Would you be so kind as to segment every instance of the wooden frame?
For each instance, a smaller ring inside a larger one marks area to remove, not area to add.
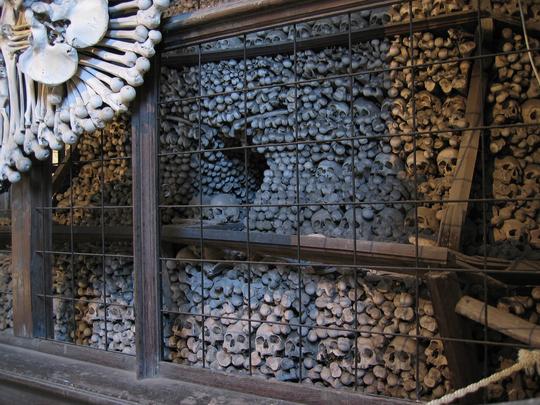
[[[266,381],[255,381],[242,376],[226,375],[208,370],[197,370],[160,362],[161,318],[158,292],[160,284],[159,242],[162,236],[166,241],[184,241],[193,238],[188,229],[164,229],[164,235],[159,235],[158,186],[158,167],[157,162],[159,130],[157,126],[160,60],[156,57],[144,87],[139,90],[138,99],[134,106],[132,150],[133,174],[133,230],[118,230],[118,238],[133,237],[136,295],[135,305],[137,334],[136,342],[137,354],[136,359],[117,364],[118,355],[59,343],[36,340],[21,340],[17,338],[45,338],[51,336],[51,329],[47,324],[47,319],[51,319],[52,308],[49,302],[37,296],[50,282],[47,258],[35,252],[49,250],[52,231],[50,212],[36,208],[49,206],[51,199],[51,180],[48,165],[36,165],[31,173],[12,189],[12,246],[15,253],[13,264],[15,285],[14,304],[15,338],[9,339],[0,336],[0,341],[61,355],[135,369],[139,379],[159,376],[182,379],[196,383],[206,381],[211,385],[244,392],[250,391],[280,399],[295,399],[314,404],[323,398],[336,403],[355,401],[359,403],[394,403],[398,401],[349,393],[326,391],[303,385],[278,384]],[[245,2],[234,7],[197,12],[186,16],[176,16],[165,22],[165,50],[170,50],[182,45],[194,44],[233,34],[263,29],[273,25],[304,21],[313,17],[337,14],[355,9],[389,5],[392,1],[340,0],[329,2],[325,0],[267,0],[259,2]],[[445,303],[447,296],[447,281],[452,280],[451,303],[457,302],[460,296],[455,273],[428,276],[436,313],[452,312],[452,305]],[[427,264],[439,267],[448,262],[461,266],[464,258],[447,249],[458,246],[460,233],[450,222],[444,221],[451,231],[445,231],[443,247],[422,249],[433,261]],[[413,23],[425,29],[439,29],[462,23],[475,23],[475,11]],[[402,33],[409,29],[409,23],[367,30],[364,34],[369,37]],[[345,249],[342,245],[323,243],[320,239],[309,241],[313,250],[324,249],[341,258]],[[377,243],[366,246],[354,248],[369,257],[397,251]],[[451,345],[449,360],[453,368],[458,367],[464,354],[464,345]],[[457,339],[464,337],[451,332],[455,316],[445,322],[438,316],[443,336]],[[281,237],[271,248],[294,249],[294,245]],[[472,381],[476,374],[472,372],[455,382],[458,386]],[[505,260],[492,263],[498,269],[510,266]],[[168,64],[182,63],[179,56],[163,61]],[[245,241],[239,237],[227,243],[245,245]],[[467,205],[459,207],[459,222]],[[403,254],[411,259],[410,249]],[[382,257],[390,262],[396,257]],[[470,150],[475,151],[474,138]],[[36,311],[43,304],[44,311]],[[215,243],[221,243],[223,239],[216,239]],[[86,231],[92,237],[91,229]]]

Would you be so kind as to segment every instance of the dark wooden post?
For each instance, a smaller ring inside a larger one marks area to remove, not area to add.
[[[133,181],[133,233],[135,288],[136,342],[137,374],[138,378],[149,378],[157,375],[160,355],[159,264],[158,159],[158,102],[159,76],[160,68],[158,55],[152,62],[152,70],[147,74],[144,86],[138,90],[138,96],[133,108],[132,125],[132,159]]]
[[[50,337],[52,332],[52,307],[50,298],[43,295],[51,295],[51,282],[50,255],[39,253],[39,251],[50,251],[52,243],[51,222],[51,211],[39,208],[51,206],[51,181],[52,177],[50,163],[35,162],[30,172],[22,176],[22,180],[11,187],[12,243],[13,310],[14,334],[20,337]]]

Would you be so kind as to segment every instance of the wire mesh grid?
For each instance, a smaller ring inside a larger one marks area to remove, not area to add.
[[[501,23],[495,29],[496,46],[485,42],[482,22],[491,13],[468,4],[461,10],[442,11],[473,15],[462,27],[449,26],[442,15],[422,16],[415,2],[398,2],[387,17],[406,26],[398,37],[385,38],[370,25],[378,10],[363,10],[236,36],[174,52],[161,79],[160,213],[162,220],[162,301],[163,359],[173,362],[288,381],[357,390],[372,394],[420,399],[439,397],[461,383],[448,369],[449,358],[465,347],[478,377],[489,374],[527,345],[489,328],[488,306],[480,306],[485,322],[460,321],[473,332],[469,338],[436,324],[450,314],[436,314],[435,290],[428,280],[432,275],[455,274],[463,293],[513,314],[528,318],[531,331],[539,319],[535,312],[536,237],[514,221],[516,214],[499,213],[507,207],[533,209],[538,199],[537,191],[518,192],[528,182],[522,181],[527,164],[535,165],[534,150],[538,121],[524,119],[507,105],[512,97],[525,102],[520,90],[509,96],[506,76],[499,70],[520,60],[512,69],[528,71],[528,85],[535,81],[526,65],[527,53],[520,30]],[[444,210],[465,205],[469,210],[456,260],[437,260],[438,235],[441,223],[445,223]],[[463,198],[450,191],[457,173],[467,176],[455,165],[465,140],[476,133],[479,141],[469,193]],[[515,395],[533,396],[537,381],[529,379],[514,393],[505,386],[493,387],[484,394],[484,402]],[[366,171],[380,184],[390,183],[402,193],[386,195],[363,187]],[[315,130],[308,124],[330,116],[334,122],[326,129],[321,121]],[[419,23],[427,19],[435,21],[431,34]],[[451,76],[445,81],[433,79],[441,69]],[[453,122],[440,126],[431,122],[442,117]],[[379,153],[366,151],[365,144],[374,144]],[[370,82],[380,78],[381,94]],[[524,161],[516,166],[513,160],[517,152]],[[501,172],[510,170],[510,178],[501,180]],[[278,43],[259,44],[261,37]],[[471,99],[487,105],[472,106]]]
[[[44,258],[46,264],[43,276],[43,289],[36,294],[43,301],[42,310],[46,325],[46,338],[72,344],[131,355],[135,354],[135,342],[133,274],[133,256],[130,232],[121,232],[125,228],[130,229],[132,223],[130,126],[128,117],[118,118],[95,134],[83,134],[76,145],[70,147],[58,163],[53,165],[53,194],[51,204],[36,209],[53,223],[52,241],[46,249],[36,252]],[[47,240],[46,229],[42,237]]]

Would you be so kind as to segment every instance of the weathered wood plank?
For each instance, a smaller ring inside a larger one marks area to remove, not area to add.
[[[12,221],[12,249],[14,253],[12,259],[14,335],[22,337],[50,337],[52,333],[52,301],[37,294],[49,294],[52,285],[50,268],[51,258],[47,255],[43,255],[36,252],[50,249],[52,237],[51,228],[51,210],[40,210],[39,207],[51,206],[51,169],[49,163],[35,163],[31,171],[23,177],[19,183],[12,185],[11,191]]]
[[[153,61],[151,70],[148,74],[144,85],[138,93],[138,97],[133,107],[132,132],[133,208],[133,236],[135,288],[136,342],[137,374],[139,378],[155,377],[158,372],[158,363],[160,356],[160,319],[158,291],[159,287],[159,263],[158,194],[158,183],[159,179],[157,162],[159,133],[157,116],[160,66],[158,56]]]

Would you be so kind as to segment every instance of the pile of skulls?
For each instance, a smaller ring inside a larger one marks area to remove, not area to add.
[[[493,241],[498,246],[494,250],[500,254],[511,254],[514,249],[540,249],[540,228],[537,220],[540,209],[540,201],[534,201],[540,191],[540,130],[538,117],[540,116],[540,85],[534,77],[528,55],[525,51],[525,44],[523,36],[504,28],[502,35],[501,51],[506,52],[517,52],[506,55],[497,56],[495,62],[496,76],[490,85],[488,100],[492,105],[491,124],[504,127],[491,129],[490,150],[494,157],[492,194],[494,198],[501,201],[495,202],[492,208]],[[531,37],[530,42],[531,47],[539,47],[539,42]],[[535,64],[540,64],[540,57],[535,56]]]
[[[105,224],[130,225],[132,221],[131,209],[125,208],[131,205],[132,184],[131,179],[131,125],[127,114],[118,117],[103,129],[91,134],[85,133],[81,138],[74,153],[78,158],[72,165],[70,169],[71,173],[66,176],[66,185],[63,190],[55,195],[58,210],[54,210],[54,221],[60,224],[67,225],[71,224],[92,226],[101,225],[101,205],[110,207],[117,206],[121,208],[104,209],[103,218]],[[71,213],[70,207],[74,208]]]
[[[0,331],[12,328],[13,326],[13,309],[12,305],[13,299],[12,290],[11,263],[11,255],[1,254],[0,257]]]
[[[411,0],[409,1],[403,1],[398,4],[392,5],[389,12],[390,13],[392,22],[398,22],[410,20],[412,15],[412,20],[439,16],[441,15],[470,10],[472,9],[472,2],[468,0]]]
[[[520,11],[519,4],[518,0],[492,0],[493,8],[493,14],[507,14],[516,18],[520,18]],[[524,16],[527,21],[540,21],[540,5],[537,1],[533,0],[522,0],[521,3]]]
[[[390,395],[403,398],[416,398],[416,360],[419,366],[419,390],[422,399],[439,397],[450,390],[449,372],[441,341],[437,339],[437,325],[430,300],[420,298],[416,317],[413,280],[394,280],[370,273],[359,275],[356,282],[351,269],[317,268],[308,265],[302,266],[301,275],[293,265],[241,264],[242,255],[236,252],[222,252],[206,248],[203,256],[218,262],[198,264],[199,255],[197,248],[187,247],[179,250],[176,259],[165,262],[163,277],[165,321],[164,330],[165,358],[174,362],[239,373],[250,373],[282,381],[301,382],[336,388],[354,388],[356,374],[359,388],[368,393]],[[410,338],[418,332],[424,339]],[[219,263],[221,259],[239,264]],[[422,286],[421,296],[426,293]]]
[[[55,339],[92,347],[130,354],[135,354],[135,322],[133,308],[133,264],[132,259],[111,255],[106,257],[74,254],[73,257],[56,255],[53,267],[53,294],[61,298],[54,300],[53,305]],[[99,245],[85,244],[77,248],[82,251],[95,252],[101,250]],[[126,247],[118,245],[108,247],[107,252],[126,254]]]
[[[252,230],[290,234],[299,229],[302,234],[318,233],[330,236],[352,237],[356,228],[358,238],[382,240],[401,240],[405,238],[403,226],[405,216],[410,207],[398,202],[410,197],[404,162],[393,152],[385,133],[391,119],[385,94],[390,85],[382,71],[389,46],[386,41],[374,40],[353,45],[350,57],[347,49],[338,47],[317,51],[302,51],[297,54],[295,67],[290,56],[259,57],[242,61],[230,60],[202,65],[201,92],[205,97],[198,103],[194,96],[197,91],[198,67],[164,70],[162,89],[163,97],[161,142],[167,151],[161,158],[163,192],[166,200],[173,204],[186,204],[190,198],[190,190],[198,190],[198,168],[202,170],[203,183],[217,185],[212,195],[203,191],[202,203],[213,205],[212,200],[245,203],[244,194],[228,191],[240,184],[245,186],[245,179],[228,168],[229,179],[217,181],[208,172],[204,157],[221,154],[215,166],[226,166],[228,152],[204,152],[203,161],[194,165],[189,153],[168,154],[167,152],[196,150],[199,143],[197,121],[201,120],[201,147],[208,149],[247,142],[255,147],[248,151],[247,161],[265,160],[259,173],[248,166],[249,189],[258,190],[255,195],[248,194],[247,202],[255,205],[243,223]],[[322,80],[318,83],[302,84],[296,89],[280,85],[296,79],[309,79],[347,73],[351,69],[355,73],[351,96],[349,79]],[[355,211],[351,205],[353,201],[366,204]],[[242,95],[244,73],[249,91]],[[310,205],[298,209],[290,206],[297,203]],[[197,193],[192,201],[198,203],[202,199]],[[361,137],[352,142],[349,138],[353,135]],[[297,141],[302,142],[297,145],[283,145]],[[191,176],[193,184],[184,181]]]
[[[462,31],[450,30],[446,35],[437,36],[429,32],[420,32],[413,35],[413,45],[409,36],[397,36],[393,41],[388,53],[391,84],[388,95],[393,99],[390,106],[391,115],[394,120],[388,128],[392,137],[390,142],[393,152],[405,160],[408,179],[418,181],[417,198],[435,202],[426,203],[418,208],[418,226],[420,234],[427,243],[431,243],[438,232],[440,220],[443,214],[441,200],[447,199],[456,167],[461,134],[459,130],[466,128],[467,123],[465,119],[466,99],[471,64],[471,60],[455,61],[455,59],[469,57],[475,48],[475,43],[470,35]],[[414,64],[423,66],[413,70],[407,67],[411,65],[411,49],[414,55]],[[407,222],[412,228],[415,224],[415,219],[411,216]]]

